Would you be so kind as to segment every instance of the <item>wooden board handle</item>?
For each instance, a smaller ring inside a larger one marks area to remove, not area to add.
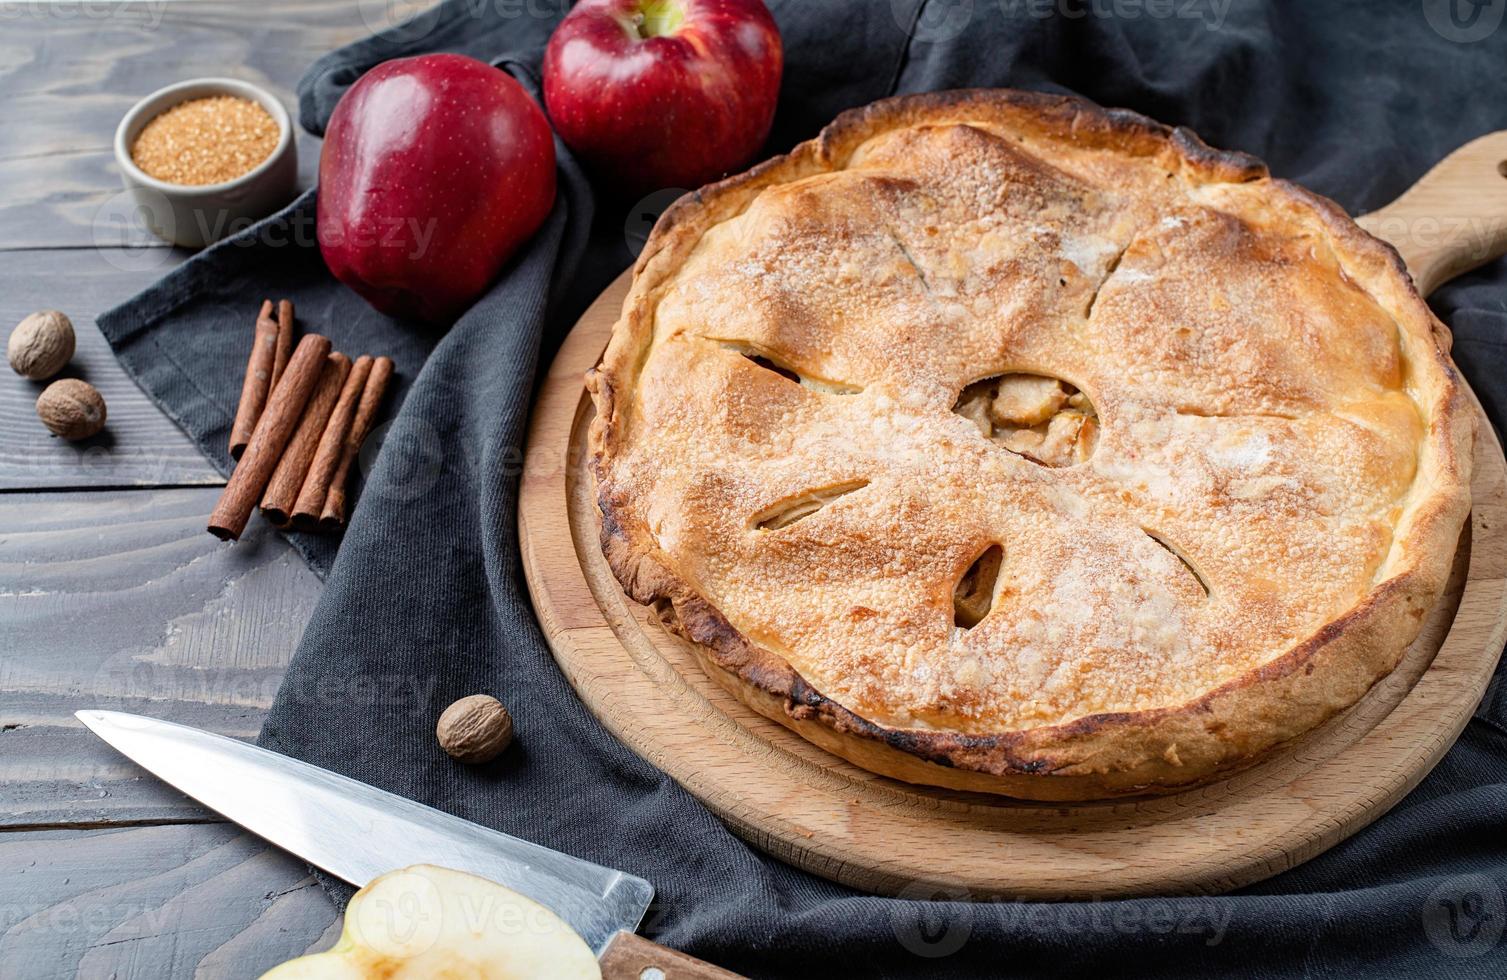
[[[1356,220],[1365,230],[1392,244],[1402,256],[1420,293],[1426,296],[1444,282],[1507,253],[1507,131],[1499,131],[1477,138],[1446,157],[1392,203]]]
[[[624,931],[616,934],[609,942],[599,959],[604,980],[744,980],[740,976],[711,965],[685,954]]]

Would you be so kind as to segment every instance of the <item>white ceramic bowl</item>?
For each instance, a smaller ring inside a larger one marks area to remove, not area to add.
[[[230,78],[202,78],[182,82],[160,89],[138,102],[122,119],[115,134],[114,152],[127,193],[131,196],[137,211],[154,234],[173,243],[192,248],[202,247],[239,230],[290,202],[296,193],[298,171],[296,145],[288,112],[274,95],[252,84]],[[275,120],[281,133],[276,147],[267,159],[246,174],[226,182],[199,186],[171,184],[151,177],[134,164],[129,151],[140,131],[151,119],[173,106],[190,99],[219,95],[237,96],[259,103]]]

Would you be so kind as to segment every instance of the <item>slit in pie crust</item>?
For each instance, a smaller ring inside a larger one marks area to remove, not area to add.
[[[1252,157],[1209,149],[1189,132],[1071,98],[1009,91],[961,91],[891,99],[846,114],[793,152],[683,198],[660,220],[643,253],[608,351],[587,380],[597,412],[589,438],[607,560],[632,599],[656,605],[695,646],[707,671],[759,711],[856,764],[904,780],[1046,800],[1090,799],[1187,787],[1244,766],[1351,705],[1394,667],[1442,590],[1466,513],[1474,419],[1448,353],[1449,335],[1418,296],[1393,249],[1364,233],[1333,203],[1276,178]]]

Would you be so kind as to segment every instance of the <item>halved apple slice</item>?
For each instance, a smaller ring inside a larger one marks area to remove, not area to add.
[[[264,974],[262,980],[398,980],[441,977],[474,980],[601,980],[601,971],[591,949],[563,920],[539,903],[487,879],[437,866],[417,865],[380,876],[355,894],[347,908],[341,940],[330,950],[289,961]]]

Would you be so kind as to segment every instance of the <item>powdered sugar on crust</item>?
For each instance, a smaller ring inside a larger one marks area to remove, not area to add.
[[[1413,498],[1428,407],[1416,403],[1409,382],[1411,337],[1347,273],[1312,214],[1273,223],[1262,194],[1239,185],[1199,185],[1168,169],[1166,160],[1048,143],[978,121],[887,130],[855,148],[845,168],[763,188],[740,213],[712,226],[653,296],[653,331],[631,391],[615,453],[601,462],[605,495],[624,501],[650,530],[657,555],[749,640],[785,659],[817,692],[887,728],[986,733],[1060,724],[1090,715],[1178,706],[1275,659],[1359,601],[1384,572],[1399,524]],[[1052,469],[999,446],[952,408],[969,383],[1013,371],[1061,379],[1088,397],[1101,429],[1089,462]],[[989,614],[972,629],[955,625],[952,598],[959,576],[993,543],[1004,552]],[[756,518],[835,487],[819,508],[771,531]]]

